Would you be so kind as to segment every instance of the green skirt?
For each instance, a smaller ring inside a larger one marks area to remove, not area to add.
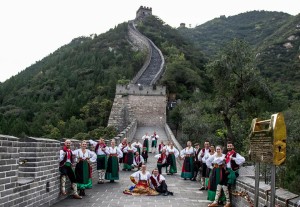
[[[214,202],[216,193],[217,185],[220,183],[222,175],[223,176],[225,176],[225,170],[221,168],[213,168],[213,169],[210,174],[208,184],[208,195],[207,199]],[[226,199],[223,192],[222,192],[220,197],[219,200],[220,201],[226,201]]]
[[[169,174],[170,173],[177,173],[176,159],[174,154],[169,154],[167,158],[167,161],[170,166]]]
[[[118,157],[116,156],[109,156],[107,164],[107,169],[105,175],[105,179],[108,180],[119,180],[119,168]]]
[[[77,183],[77,188],[79,189],[83,189],[92,188],[91,170],[89,163],[85,160],[78,162],[75,168],[75,171]]]
[[[185,157],[184,162],[182,168],[181,177],[184,178],[188,178],[190,179],[194,177],[194,166],[193,164],[194,156],[190,156],[192,157]]]

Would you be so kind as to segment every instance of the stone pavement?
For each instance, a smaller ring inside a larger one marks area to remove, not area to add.
[[[206,200],[207,196],[207,192],[199,191],[200,183],[188,180],[184,180],[180,177],[181,165],[178,161],[177,165],[178,173],[174,175],[166,175],[164,167],[162,172],[166,179],[169,191],[174,192],[174,196],[132,196],[123,194],[123,190],[133,185],[128,177],[134,172],[124,171],[120,171],[120,180],[111,183],[107,182],[103,184],[95,184],[92,189],[86,189],[86,195],[82,200],[76,200],[69,197],[53,205],[53,207],[157,207],[155,206],[164,207],[174,207],[181,206],[190,207],[194,206],[201,207],[206,207],[210,202]],[[137,130],[135,137],[142,141],[141,138],[147,131],[150,136],[155,129],[157,133],[160,137],[159,142],[163,140],[167,143],[167,137],[163,129],[158,128],[140,127]],[[156,160],[153,153],[149,153],[147,168],[150,171],[156,167]]]

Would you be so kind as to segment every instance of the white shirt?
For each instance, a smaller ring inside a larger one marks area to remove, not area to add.
[[[128,153],[128,151],[133,151],[133,153],[137,151],[138,150],[134,147],[130,147],[128,146],[124,148],[123,151],[124,153]]]
[[[139,147],[141,150],[143,147],[143,145],[139,142],[135,142],[131,144],[132,146],[136,148]]]
[[[140,163],[144,163],[144,159],[141,155],[137,156],[139,157],[139,161],[136,161],[137,157],[135,156],[133,160],[133,164],[134,166],[138,166]]]
[[[169,155],[170,153],[174,153],[174,156],[177,158],[179,156],[179,152],[173,145],[173,148],[169,147],[166,148],[166,154]]]
[[[76,158],[76,161],[79,161],[79,159],[86,160],[88,157],[91,162],[95,162],[97,158],[95,153],[87,149],[86,149],[84,154],[82,150],[82,149],[78,149],[74,151],[74,154]]]
[[[241,154],[236,153],[236,157],[233,157],[231,156],[233,155],[229,156],[233,158],[232,159],[236,162],[235,163],[240,166],[241,165],[245,162],[245,158],[240,155]],[[226,165],[227,168],[231,168],[231,162],[228,162]]]
[[[100,146],[99,146],[97,151],[97,155],[106,155],[106,149],[103,150],[105,151],[102,150]],[[88,142],[94,146],[95,146],[99,143],[92,140],[88,140],[90,141]]]
[[[164,176],[160,174],[159,178],[160,178],[158,182],[158,174],[156,177],[153,173],[151,176],[153,178],[154,178],[157,184],[157,187],[160,186],[161,182],[165,180],[165,177]],[[154,190],[154,185],[151,181],[151,186]]]
[[[110,147],[106,147],[107,149],[107,153],[110,154],[117,154],[118,157],[121,158],[123,157],[123,153],[119,148],[115,146],[114,148]]]
[[[180,155],[183,159],[185,156],[186,155],[194,155],[195,151],[196,150],[192,147],[189,148],[187,147],[180,152]]]
[[[62,150],[60,150],[60,155],[59,160],[60,162],[63,161],[63,160],[65,156],[66,152],[65,152]],[[72,160],[68,159],[65,161],[71,163],[71,161]],[[71,150],[73,155],[74,155],[74,151]]]
[[[160,138],[159,137],[156,133],[156,136],[152,135],[151,138],[152,140],[156,140]]]
[[[149,179],[151,175],[149,172],[150,171],[146,171],[144,175],[142,172],[143,171],[138,171],[136,172],[131,175],[131,176],[138,180],[149,180]]]
[[[207,168],[208,166],[211,169],[213,169],[213,164],[217,164],[220,165],[225,164],[225,154],[222,154],[219,158],[219,155],[218,157],[216,152],[215,154],[210,156],[206,161]]]
[[[162,164],[166,163],[167,159],[167,153],[165,157],[162,161]],[[161,158],[161,154],[156,154],[158,155],[153,156],[158,159]]]
[[[203,163],[206,163],[206,161],[209,157],[210,156],[209,149],[205,149],[204,147],[204,154],[202,148],[200,152],[198,155],[198,160],[200,161],[201,159]]]

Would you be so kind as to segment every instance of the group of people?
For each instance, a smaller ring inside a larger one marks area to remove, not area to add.
[[[228,207],[231,206],[229,191],[231,185],[235,184],[236,178],[239,176],[238,171],[240,166],[245,162],[245,158],[240,155],[239,153],[235,152],[233,143],[229,142],[227,144],[227,153],[223,155],[223,150],[221,146],[210,145],[209,141],[204,141],[204,148],[201,149],[199,144],[197,142],[192,148],[192,144],[189,140],[187,143],[187,147],[180,152],[181,157],[184,161],[182,169],[181,177],[185,179],[189,178],[190,180],[195,181],[200,170],[201,172],[201,188],[198,190],[208,190],[208,200],[213,201],[212,203],[208,205],[209,207],[218,206],[220,202],[225,202],[224,207]]]
[[[133,143],[129,142],[124,138],[118,147],[113,139],[111,142],[111,147],[106,146],[104,140],[100,138],[98,142],[88,140],[95,148],[94,152],[87,149],[87,141],[82,141],[80,149],[72,151],[70,148],[71,144],[71,140],[66,140],[63,148],[60,152],[61,191],[64,196],[66,194],[65,189],[66,177],[68,176],[72,184],[73,193],[73,197],[80,200],[85,194],[85,188],[92,188],[91,173],[91,169],[90,162],[97,162],[98,182],[100,184],[104,183],[104,179],[114,182],[114,180],[119,180],[119,165],[123,162],[123,171],[127,170],[138,169],[129,178],[135,185],[124,191],[124,193],[134,195],[155,195],[159,194],[170,195],[174,194],[168,191],[165,178],[162,174],[162,168],[166,166],[166,171],[167,175],[171,175],[177,172],[176,158],[178,157],[183,160],[181,173],[181,177],[185,180],[189,179],[196,182],[198,174],[201,173],[201,188],[198,190],[208,190],[208,200],[213,201],[208,207],[217,206],[220,202],[225,201],[225,207],[231,206],[229,191],[229,187],[234,184],[238,173],[239,166],[245,162],[245,158],[234,150],[234,145],[230,142],[227,143],[227,153],[223,155],[221,146],[210,145],[210,141],[205,141],[202,149],[197,142],[193,147],[190,141],[187,142],[187,146],[179,152],[174,146],[172,141],[165,145],[162,140],[158,147],[157,151],[157,141],[159,137],[155,132],[151,137],[146,133],[142,138],[143,144],[137,140]],[[154,153],[158,153],[154,156],[157,160],[157,166],[152,172],[146,171],[146,166],[148,153]],[[149,151],[149,145],[151,139],[151,151]],[[71,169],[75,165],[75,172]]]

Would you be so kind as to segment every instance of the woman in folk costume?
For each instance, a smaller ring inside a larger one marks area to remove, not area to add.
[[[134,173],[130,176],[130,180],[136,185],[134,187],[133,185],[130,189],[126,189],[123,193],[133,195],[158,195],[159,193],[150,187],[150,179],[151,175],[149,171],[146,171],[146,165],[142,165],[141,170]]]
[[[78,194],[81,196],[85,196],[85,189],[93,188],[92,187],[92,169],[90,165],[90,162],[95,162],[97,158],[95,153],[87,149],[87,145],[86,141],[82,141],[81,144],[81,148],[74,151],[75,157],[76,155],[77,163],[75,169],[76,179],[78,188],[80,193]]]
[[[156,152],[157,145],[157,141],[159,137],[154,130],[154,133],[151,137],[151,152],[154,153]]]
[[[123,159],[123,164],[124,162],[123,169],[124,170],[126,170],[131,171],[133,163],[134,155],[134,153],[138,150],[130,144],[132,143],[130,142],[128,142],[128,144],[124,149],[124,154],[126,154],[124,158]]]
[[[97,162],[98,180],[98,184],[103,184],[104,182],[104,177],[105,171],[107,167],[107,157],[106,146],[103,138],[100,138],[98,142],[92,141],[94,140],[89,140],[90,144],[92,144],[95,148],[95,152],[97,156]]]
[[[193,163],[195,154],[195,150],[192,146],[191,140],[187,142],[187,147],[183,149],[180,153],[181,158],[185,160],[184,161],[182,168],[181,176],[185,181],[187,178],[192,179],[194,176],[194,171],[193,167],[194,167]]]
[[[73,198],[78,199],[82,199],[82,197],[78,195],[77,188],[77,186],[75,174],[72,168],[72,164],[74,164],[75,163],[74,158],[74,152],[70,149],[71,145],[71,140],[67,139],[65,142],[63,147],[61,151],[60,149],[60,153],[59,162],[60,160],[59,166],[59,170],[61,174],[61,195],[67,195],[65,187],[66,181],[66,179],[67,175],[70,181],[71,181],[71,185],[73,190]]]
[[[208,158],[206,161],[207,167],[211,169],[212,169],[210,175],[208,185],[208,200],[213,201],[214,201],[216,196],[217,186],[223,181],[226,176],[225,175],[225,154],[222,153],[222,149],[221,146],[217,146],[216,149],[216,153]],[[225,198],[223,194],[218,201],[225,201]],[[215,206],[218,206],[218,202],[216,202],[217,205]]]
[[[207,160],[212,156],[214,156],[215,152],[215,147],[214,145],[210,145],[210,149],[209,156],[204,158],[207,159],[204,161],[208,164],[211,164],[211,166],[208,166],[207,164],[206,172],[207,170],[206,174],[209,175],[208,178],[205,178],[205,189],[208,190],[208,187],[209,179],[212,169],[213,165],[211,163],[207,163]],[[199,190],[203,190],[201,187]]]
[[[221,194],[221,190],[223,189],[226,199],[226,203],[223,207],[230,207],[231,205],[230,196],[228,187],[235,183],[236,176],[238,176],[238,172],[237,172],[240,166],[241,165],[245,162],[245,158],[243,157],[239,154],[234,151],[234,147],[232,143],[228,141],[227,145],[227,149],[228,151],[225,157],[225,164],[223,164],[222,173],[223,173],[219,183],[217,186],[216,193],[214,200],[215,201],[207,206],[218,206],[218,201],[220,200]]]
[[[105,174],[105,178],[106,180],[110,180],[110,182],[114,182],[114,180],[119,180],[119,166],[118,159],[124,156],[121,150],[116,146],[115,147],[115,142],[114,138],[111,142],[111,146],[107,148],[108,158],[107,165],[107,169]]]
[[[127,138],[124,138],[121,143],[120,143],[118,147],[121,151],[123,153],[123,157],[119,158],[119,163],[124,163],[124,160],[123,159],[126,155],[126,153],[124,153],[124,148],[127,147]]]
[[[170,167],[168,172],[170,173],[167,173],[171,175],[178,172],[177,171],[176,159],[179,155],[179,151],[175,148],[173,142],[170,142],[170,146],[166,148],[167,160],[167,162]]]
[[[149,152],[149,144],[150,136],[148,136],[148,133],[144,133],[146,134],[142,137],[143,143],[143,148],[146,147],[146,151]]]
[[[136,148],[137,149],[137,153],[138,151],[140,155],[141,154],[143,146],[137,139],[136,141],[132,143],[132,146]]]

